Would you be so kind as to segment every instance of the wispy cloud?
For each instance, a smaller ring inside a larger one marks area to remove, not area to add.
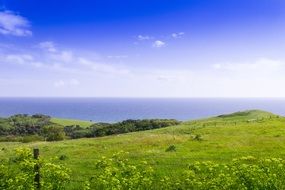
[[[121,68],[117,66],[112,65],[103,63],[99,63],[95,61],[93,61],[89,59],[81,57],[78,58],[78,63],[86,67],[90,70],[90,69],[95,72],[103,73],[125,75],[125,74],[129,74],[130,72],[129,70],[125,68]]]
[[[138,34],[137,39],[141,41],[148,40],[150,40],[154,38],[152,37],[147,35],[143,36],[145,35],[139,35]]]
[[[156,40],[152,45],[153,47],[158,48],[164,47],[166,44],[165,42],[158,40]]]
[[[55,43],[51,41],[46,41],[40,43],[36,45],[37,49],[25,49],[13,50],[13,54],[8,50],[0,51],[0,64],[21,65],[22,68],[26,68],[41,69],[41,71],[52,71],[52,72],[64,75],[71,75],[75,74],[82,75],[103,75],[108,76],[127,75],[131,73],[130,69],[126,67],[121,63],[120,59],[124,59],[128,57],[127,55],[122,55],[108,56],[104,58],[100,58],[92,56],[88,56],[69,50],[61,49],[59,44],[55,48]],[[57,86],[61,86],[63,82],[57,81]],[[108,62],[112,59],[112,63]],[[65,80],[64,83],[68,83]],[[45,51],[40,51],[43,49]],[[73,82],[74,84],[77,82]]]
[[[166,81],[167,82],[172,81],[176,81],[176,83],[179,78],[179,76],[172,75],[168,75],[166,74],[164,75],[159,75],[155,78],[157,78],[157,80],[162,81]]]
[[[72,86],[76,86],[80,85],[80,83],[78,79],[71,79],[67,80],[59,80],[54,82],[54,86],[58,88],[66,86],[68,87]]]
[[[107,58],[114,59],[123,59],[128,58],[128,55],[110,55],[108,56],[107,57]]]
[[[39,47],[50,52],[56,52],[57,50],[55,46],[54,42],[50,41],[47,41],[39,43]]]
[[[236,63],[212,64],[213,68],[220,70],[234,71],[238,72],[242,72],[244,73],[249,71],[252,72],[252,71],[259,72],[263,71],[264,72],[269,72],[273,70],[278,70],[285,66],[280,60],[276,60],[267,58],[260,58],[255,61],[252,62]]]
[[[136,45],[141,44],[139,41],[146,41],[152,43],[152,47],[159,48],[166,46],[167,42],[167,40],[173,39],[177,39],[182,38],[185,33],[183,32],[178,32],[176,33],[172,33],[171,35],[161,36],[159,38],[154,36],[144,35],[138,35],[137,38],[138,41],[137,41],[133,43]]]
[[[28,54],[11,54],[4,56],[4,58],[2,60],[2,61],[12,63],[19,64],[23,64],[27,62],[30,62],[34,60],[33,56]]]
[[[74,58],[73,52],[69,51],[61,51],[55,54],[51,54],[50,57],[54,60],[61,63],[69,63],[73,61],[74,61],[75,57]]]
[[[171,36],[176,39],[176,38],[180,38],[186,33],[182,32],[178,32],[180,33],[172,33]]]
[[[74,61],[74,56],[72,51],[62,50],[61,49],[56,47],[55,43],[51,41],[45,41],[38,44],[39,45],[37,46],[47,52],[44,54],[50,59],[56,62],[57,62],[61,63],[66,62],[66,63]]]
[[[6,35],[21,36],[30,36],[32,35],[32,31],[30,29],[30,25],[29,21],[25,18],[10,11],[3,11],[1,12],[0,13],[0,34]]]

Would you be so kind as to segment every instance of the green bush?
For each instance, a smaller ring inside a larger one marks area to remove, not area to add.
[[[198,141],[202,141],[203,140],[202,135],[198,134],[194,135],[192,137],[193,140]]]
[[[57,141],[64,140],[65,136],[64,127],[56,125],[52,125],[48,126],[45,126],[42,130],[42,132],[47,141]]]
[[[69,158],[65,155],[60,155],[59,158],[59,160],[65,160]]]
[[[166,150],[166,152],[175,152],[176,150],[176,149],[175,145],[170,145]]]

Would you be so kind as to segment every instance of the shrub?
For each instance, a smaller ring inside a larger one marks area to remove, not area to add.
[[[45,126],[42,131],[42,132],[45,137],[47,141],[59,141],[64,139],[65,138],[65,134],[64,129],[62,126],[52,125],[50,126]]]
[[[198,134],[194,135],[192,137],[193,140],[198,141],[202,141],[203,140],[202,135]]]
[[[171,145],[164,151],[169,152],[175,152],[176,150],[176,149],[175,145]]]
[[[68,157],[65,155],[60,155],[59,158],[59,160],[66,160]]]

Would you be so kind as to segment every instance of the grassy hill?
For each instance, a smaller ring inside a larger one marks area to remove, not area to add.
[[[61,161],[73,170],[73,179],[80,181],[85,179],[93,173],[95,169],[95,161],[103,156],[110,157],[115,153],[121,151],[130,152],[125,155],[132,163],[137,163],[145,160],[157,170],[157,175],[167,174],[174,176],[187,167],[188,164],[197,161],[213,161],[221,163],[225,163],[230,161],[234,158],[238,158],[243,156],[268,157],[278,157],[285,158],[285,118],[267,112],[256,110],[251,110],[204,119],[185,122],[176,126],[146,131],[96,138],[60,141],[61,142],[41,142],[25,144],[19,143],[0,143],[0,157],[5,157],[12,154],[12,150],[17,147],[23,146],[30,147],[39,147],[42,157],[50,158],[56,156],[66,158]],[[76,189],[80,185],[75,182],[72,187]]]
[[[50,121],[57,124],[64,126],[78,125],[85,128],[89,127],[93,124],[94,124],[93,122],[80,120],[69,119],[57,118],[51,118],[51,120]]]

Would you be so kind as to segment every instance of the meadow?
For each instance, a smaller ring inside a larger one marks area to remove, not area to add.
[[[107,160],[117,153],[122,152],[120,156],[134,166],[138,165],[143,161],[155,171],[155,177],[160,180],[165,176],[170,176],[174,179],[178,178],[190,165],[199,162],[209,161],[216,164],[230,164],[234,158],[253,158],[257,160],[276,158],[285,158],[285,118],[268,112],[257,110],[252,110],[232,114],[185,122],[175,126],[145,131],[94,138],[88,138],[50,142],[34,142],[30,143],[8,142],[0,142],[0,157],[5,158],[13,156],[15,148],[24,147],[32,148],[36,147],[40,149],[40,156],[46,159],[58,157],[56,162],[62,164],[71,169],[71,181],[67,189],[80,189],[83,183],[98,172],[97,161]]]
[[[53,117],[52,119],[51,117],[51,122],[56,123],[60,125],[65,126],[78,125],[84,128],[90,127],[93,123],[94,124],[93,122],[89,121],[78,120],[70,119],[57,118]]]

